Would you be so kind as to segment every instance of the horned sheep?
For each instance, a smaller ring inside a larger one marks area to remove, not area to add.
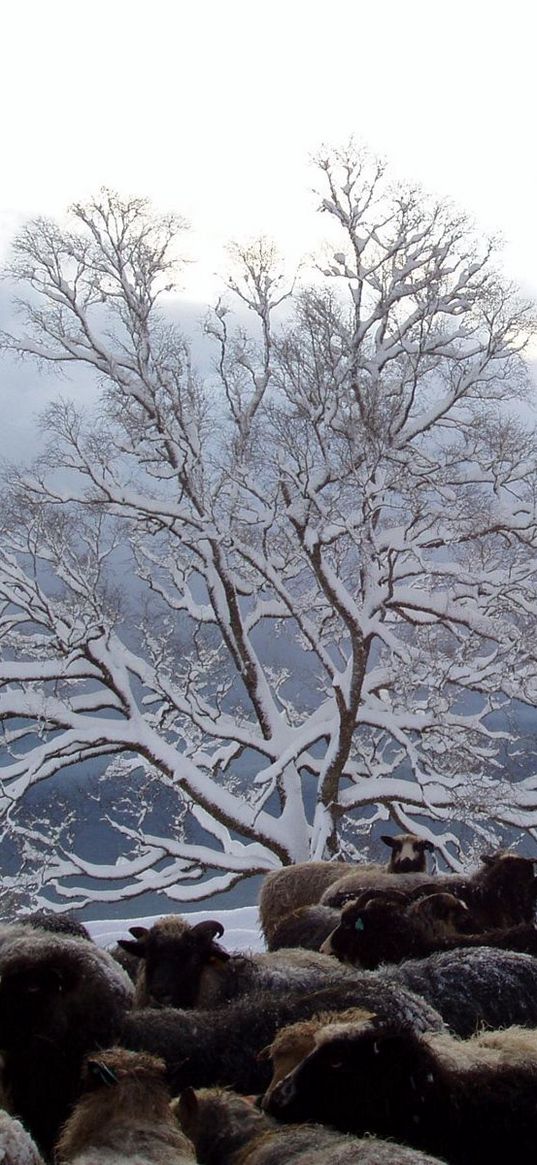
[[[272,871],[264,877],[259,900],[259,911],[262,930],[270,949],[273,931],[284,917],[301,907],[315,904],[322,900],[323,894],[335,883],[339,882],[345,875],[350,876],[354,873],[374,877],[381,872],[400,875],[412,870],[422,872],[426,871],[426,852],[435,849],[431,841],[413,834],[403,834],[393,837],[385,835],[380,839],[390,846],[391,852],[387,866],[383,867],[378,864],[354,864],[342,862],[316,861],[299,863]]]
[[[397,887],[413,897],[442,892],[450,893],[465,902],[469,910],[468,926],[476,932],[480,930],[506,927],[534,920],[537,897],[537,879],[534,869],[534,861],[512,853],[500,852],[493,855],[483,855],[481,867],[473,874],[465,876],[455,874],[437,875],[432,879],[422,874],[401,874]],[[340,910],[347,902],[373,886],[385,889],[393,887],[393,881],[386,875],[362,874],[357,870],[330,886],[321,898],[321,903]]]
[[[252,1105],[248,1100],[232,1092],[209,1089],[199,1091],[187,1090],[174,1105],[182,1127],[195,1144],[198,1160],[207,1165],[434,1165],[437,1159],[417,1151],[373,1138],[360,1139],[342,1134],[315,1124],[285,1127]]]
[[[190,1165],[195,1161],[193,1145],[180,1130],[171,1108],[163,1061],[147,1054],[133,1052],[117,1047],[86,1057],[82,1078],[82,1093],[61,1132],[55,1151],[56,1165],[95,1165],[96,1160],[104,1165]]]
[[[257,989],[284,992],[294,987],[309,992],[329,981],[341,979],[341,967],[332,959],[317,952],[300,949],[278,952],[246,954],[231,954],[215,940],[223,934],[224,928],[218,921],[207,920],[192,926],[179,915],[163,917],[147,930],[142,927],[132,927],[133,940],[119,940],[123,950],[139,958],[140,968],[135,990],[135,1004],[139,1007],[151,1006],[196,1007],[206,1008],[222,1006],[231,1000]]]
[[[467,906],[450,894],[435,894],[419,900],[406,909],[402,909],[400,904],[380,898],[368,900],[365,894],[360,901],[351,901],[343,910],[338,925],[322,945],[322,952],[334,955],[343,962],[368,969],[374,969],[381,964],[401,962],[408,959],[426,957],[436,951],[485,946],[537,955],[537,926],[533,923],[523,923],[501,930],[488,930],[478,934],[469,934],[440,926],[444,917],[466,920]]]
[[[188,1011],[171,1008],[137,1010],[125,1016],[121,1044],[162,1056],[167,1064],[174,1093],[187,1086],[202,1087],[225,1084],[245,1093],[257,1092],[268,1083],[264,1064],[255,1058],[272,1041],[280,1027],[323,1011],[341,1011],[351,1007],[363,1007],[386,1017],[403,1017],[421,1030],[442,1026],[442,1020],[456,1035],[471,1036],[480,1026],[499,1027],[514,1024],[537,1028],[537,959],[527,955],[486,948],[445,952],[372,971],[357,972],[337,985],[306,993],[295,988],[277,995],[269,991],[248,994],[224,1008]]]
[[[532,1032],[532,1050],[527,1039],[516,1056],[513,1052],[513,1035],[509,1032],[506,1055],[500,1052],[502,1033],[496,1031],[492,1045],[475,1041],[459,1041],[445,1034],[439,1036],[421,1033],[400,1024],[389,1023],[373,1018],[357,1024],[332,1023],[317,1032],[315,1047],[272,1091],[266,1102],[267,1111],[281,1119],[292,1122],[314,1118],[347,1132],[391,1138],[447,1159],[453,1165],[490,1165],[490,1161],[533,1161],[537,1131],[537,1037]]]

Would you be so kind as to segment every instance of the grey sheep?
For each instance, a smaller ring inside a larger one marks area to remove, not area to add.
[[[356,972],[352,978],[307,994],[296,989],[276,995],[268,991],[248,994],[223,1008],[187,1011],[171,1008],[135,1010],[124,1018],[121,1043],[128,1047],[146,1050],[165,1058],[174,1094],[184,1087],[230,1086],[243,1093],[258,1092],[268,1084],[266,1065],[255,1058],[283,1026],[325,1011],[342,1011],[350,1007],[362,1007],[388,1018],[401,1018],[422,1030],[439,1028],[444,1020],[455,1034],[467,1037],[483,1026],[496,1028],[514,1024],[537,1028],[537,959],[527,955],[486,948],[446,952],[373,971]]]
[[[341,1011],[353,1006],[362,1006],[383,1015],[398,1017],[422,1030],[442,1029],[443,1024],[439,1013],[423,1000],[401,987],[383,982],[377,974],[364,973],[312,992],[295,990],[275,995],[270,991],[255,992],[229,1004],[226,1008],[211,1010],[183,1010],[172,1008],[134,1010],[124,1016],[120,1041],[123,1046],[161,1056],[166,1062],[171,1091],[175,1095],[186,1087],[229,1086],[244,1094],[261,1093],[270,1081],[270,1066],[258,1054],[271,1043],[281,1027],[324,1011]]]
[[[411,870],[424,872],[426,868],[426,853],[434,848],[432,842],[413,834],[403,834],[393,837],[385,835],[380,839],[391,847],[391,855],[386,868],[375,864],[356,864],[323,861],[299,863],[272,871],[264,877],[259,900],[259,911],[262,930],[269,949],[274,929],[286,915],[301,907],[318,903],[329,887],[344,876],[356,873],[361,876],[369,872],[373,876],[382,872],[400,875]]]
[[[44,1165],[43,1160],[33,1140],[19,1120],[14,1118],[4,1111],[0,1111],[0,1165]]]
[[[315,1124],[285,1127],[257,1109],[247,1099],[231,1092],[213,1089],[197,1092],[188,1089],[174,1105],[182,1127],[195,1144],[198,1160],[207,1165],[432,1165],[439,1160],[414,1150],[374,1138],[354,1138]]]
[[[445,1022],[455,1034],[465,1037],[472,1035],[479,1027],[499,1028],[517,1024],[527,1027],[537,1027],[537,959],[529,955],[485,947],[471,949],[460,949],[432,954],[426,958],[406,961],[396,966],[384,966],[375,971],[361,973],[377,976],[384,982],[402,986],[426,1000],[439,1011]]]
[[[41,910],[22,916],[17,920],[36,929],[41,929],[53,933],[59,933],[83,938],[90,942],[93,941],[88,930],[83,923],[71,914],[67,913],[61,913],[50,911]]]
[[[170,1106],[170,1096],[165,1079],[165,1070],[162,1060],[144,1053],[136,1053],[117,1047],[93,1054],[85,1059],[82,1081],[82,1094],[65,1124],[56,1145],[55,1158],[57,1165],[133,1165],[191,1165],[195,1160],[193,1146],[178,1126]]]

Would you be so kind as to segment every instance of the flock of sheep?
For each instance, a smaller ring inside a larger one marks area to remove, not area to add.
[[[218,920],[191,924],[180,914],[163,918],[148,929],[139,926],[111,952],[97,947],[81,924],[64,916],[40,914],[0,925],[0,1165],[187,1165],[355,1165],[485,1165],[511,1158],[519,1165],[535,1161],[537,1138],[537,881],[533,861],[508,852],[485,858],[479,871],[467,877],[426,873],[426,854],[432,844],[411,835],[385,839],[392,849],[388,867],[321,862],[280,869],[265,877],[258,905],[267,951],[255,954],[231,953],[220,944],[224,929]]]

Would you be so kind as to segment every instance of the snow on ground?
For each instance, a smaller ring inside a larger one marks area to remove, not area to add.
[[[205,911],[189,912],[187,916],[191,925],[210,919],[217,919],[225,928],[223,937],[218,941],[229,951],[246,950],[261,951],[265,949],[260,929],[257,905],[230,910],[221,910],[213,909]],[[93,939],[99,946],[107,948],[115,944],[119,938],[130,938],[129,928],[136,925],[150,927],[162,914],[138,919],[94,921],[85,923]]]

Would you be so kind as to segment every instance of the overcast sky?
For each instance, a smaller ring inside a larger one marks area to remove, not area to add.
[[[68,0],[6,0],[2,6],[0,85],[2,92],[2,181],[0,187],[0,247],[22,215],[57,212],[106,183],[125,193],[149,194],[161,209],[177,209],[191,218],[197,246],[209,271],[214,265],[213,250],[223,239],[265,231],[295,251],[310,246],[313,228],[308,155],[323,142],[339,143],[353,133],[392,160],[397,171],[461,202],[487,230],[501,230],[510,245],[505,258],[512,272],[537,291],[535,18],[529,0],[494,5],[490,0],[452,0],[448,6],[415,0],[387,0],[376,4],[355,0],[257,0],[150,0],[94,0],[87,6]],[[204,275],[192,289],[204,298]]]

